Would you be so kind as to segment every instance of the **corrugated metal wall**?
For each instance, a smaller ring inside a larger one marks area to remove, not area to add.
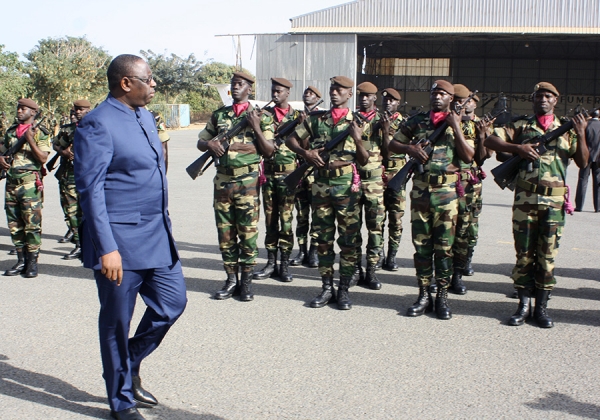
[[[600,34],[600,1],[596,0],[359,0],[353,2],[293,18],[291,24],[291,33],[328,32],[354,32],[358,33],[373,32],[383,33],[388,32],[427,32],[464,33],[467,27],[472,32],[517,32],[591,34]]]

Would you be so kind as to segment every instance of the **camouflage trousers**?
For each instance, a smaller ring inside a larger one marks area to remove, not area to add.
[[[414,263],[419,286],[429,286],[433,277],[433,269],[434,265],[436,278],[441,287],[447,287],[452,273],[452,248],[454,241],[458,207],[458,203],[455,184],[431,185],[420,180],[413,179],[413,188],[411,192],[411,210],[412,240],[415,248]]]
[[[59,181],[60,202],[65,217],[65,221],[69,229],[73,232],[74,236],[73,237],[74,241],[79,241],[79,234],[78,230],[81,223],[82,215],[82,211],[79,202],[79,195],[76,188],[73,171],[72,173],[72,169],[70,173],[66,172],[64,176]]]
[[[255,266],[258,253],[257,245],[258,225],[260,206],[258,192],[258,171],[238,176],[230,176],[217,173],[214,179],[214,201],[213,205],[218,234],[219,246],[224,264],[225,271],[229,274],[237,273],[238,264],[249,266]]]
[[[268,251],[274,252],[280,247],[282,252],[290,253],[294,243],[292,224],[293,220],[294,198],[294,194],[291,194],[283,180],[288,175],[284,173],[278,173],[276,174],[266,174],[267,181],[262,187],[263,204],[265,216],[265,225],[266,229],[265,246]]]
[[[368,233],[368,238],[366,250],[366,259],[368,263],[373,265],[377,264],[383,243],[382,229],[385,215],[384,196],[384,184],[381,175],[361,180],[361,192],[359,204],[360,213],[359,218],[360,223],[357,238],[357,250],[360,256],[362,253],[362,244],[363,242],[361,232],[362,222],[364,217]]]
[[[5,198],[5,209],[11,238],[15,248],[33,252],[39,251],[41,244],[42,216],[43,200],[43,192],[36,189],[35,182],[35,175],[28,175],[20,180],[10,177],[6,179]]]
[[[465,269],[467,261],[469,248],[474,248],[477,241],[478,233],[478,218],[481,211],[482,199],[481,201],[482,184],[478,183],[474,185],[468,183],[468,181],[462,181],[462,185],[465,191],[465,195],[458,198],[458,212],[455,241],[452,250],[454,255],[453,259],[455,268]]]
[[[516,263],[511,275],[516,288],[552,290],[556,282],[554,275],[554,263],[559,247],[559,243],[565,223],[565,214],[562,208],[556,208],[543,205],[513,205],[513,232],[516,254]]]
[[[384,205],[386,211],[382,228],[385,234],[385,222],[387,219],[388,229],[388,246],[391,251],[398,251],[403,231],[402,218],[404,216],[406,207],[406,189],[404,188],[397,192],[386,187],[384,194]],[[386,170],[386,175],[388,180],[397,174],[400,168],[395,168],[392,170]]]
[[[337,243],[340,248],[340,276],[349,277],[353,274],[357,256],[357,241],[360,219],[360,210],[358,205],[360,194],[351,191],[352,173],[333,178],[317,177],[312,187],[313,228],[317,235],[319,262],[319,272],[321,276],[333,276],[334,271],[333,267],[335,258],[334,245],[335,230],[337,221],[338,238]]]
[[[296,221],[296,236],[299,245],[307,243],[310,227],[311,244],[316,244],[316,234],[310,223],[312,196],[311,188],[315,178],[311,175],[304,179],[301,186],[297,189],[295,197],[295,207],[297,212]]]

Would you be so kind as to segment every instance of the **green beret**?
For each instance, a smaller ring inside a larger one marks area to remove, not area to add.
[[[534,88],[534,92],[541,90],[549,91],[549,92],[554,94],[555,96],[559,96],[559,93],[555,86],[548,82],[541,82],[537,84],[536,84]]]
[[[377,87],[372,83],[370,82],[363,82],[357,86],[357,94],[376,94],[378,91]]]
[[[272,83],[275,84],[280,85],[289,89],[293,87],[293,84],[288,80],[284,78],[271,78]]]
[[[388,96],[396,100],[401,100],[401,96],[399,92],[396,90],[392,88],[387,88],[383,90],[382,95],[383,96],[387,97]]]
[[[75,101],[74,100],[73,105],[76,107],[87,108],[91,108],[91,104],[88,100],[84,99],[80,99]]]
[[[354,84],[353,80],[345,76],[335,76],[330,79],[332,85],[338,85],[345,88],[351,88],[355,85]]]
[[[30,99],[26,98],[22,98],[18,100],[18,106],[24,106],[34,110],[37,111],[39,108],[38,104],[34,101]]]
[[[234,72],[232,78],[232,79],[236,77],[240,78],[250,83],[250,84],[254,84],[255,82],[254,78],[250,75],[244,72]]]
[[[454,84],[453,87],[454,87],[454,91],[455,99],[465,99],[470,96],[471,92],[470,91],[465,85],[461,84]]]
[[[306,93],[306,90],[309,90],[316,94],[319,98],[322,98],[322,95],[320,91],[315,87],[311,85],[309,85],[305,90]]]

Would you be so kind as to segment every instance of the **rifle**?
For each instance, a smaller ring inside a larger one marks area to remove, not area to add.
[[[415,170],[415,166],[420,175],[424,172],[423,163],[414,158],[408,159],[408,161],[395,176],[388,181],[387,187],[398,193],[404,187]],[[447,122],[443,122],[427,139],[420,139],[415,145],[424,144],[423,149],[428,156],[428,160],[433,152],[433,146],[440,136],[445,132],[448,127]],[[478,91],[476,90],[462,103],[465,104],[475,96]],[[455,110],[450,112],[457,112],[458,115],[464,105],[456,105]]]
[[[305,161],[284,179],[284,182],[290,191],[294,191],[304,177],[306,172],[314,166],[310,162]],[[318,154],[324,162],[329,161],[329,152],[335,148],[349,136],[350,128],[348,128],[326,143],[323,149],[325,149]],[[356,121],[364,121],[364,117],[357,112],[353,112]]]
[[[1,155],[1,156],[5,157],[5,162],[11,165],[14,159],[14,155],[22,148],[27,141],[24,133],[18,140],[17,142]],[[32,131],[36,129],[43,122],[46,117],[44,116],[32,125],[34,126],[31,127]],[[7,177],[7,170],[3,168],[0,172],[0,180],[1,180]],[[40,130],[45,133],[43,134],[48,134],[46,129],[40,126]],[[41,113],[39,111],[36,117]]]
[[[207,151],[186,168],[187,173],[192,179],[196,179],[198,176],[203,174],[214,162],[215,166],[220,166],[220,159],[210,151]],[[229,140],[237,135],[248,126],[248,121],[247,116],[241,121],[239,122],[229,130],[220,133],[209,141],[216,141],[221,143],[226,153],[230,145]],[[257,106],[257,110],[261,111],[274,101],[269,101],[262,109]],[[212,158],[207,164],[206,162],[211,158]]]
[[[290,135],[300,122],[300,117],[298,117],[292,121],[291,121],[280,127],[276,134],[274,141],[275,145],[279,147],[284,143],[286,138]],[[308,115],[316,115],[320,112],[327,112],[325,111],[314,111],[320,104],[325,101],[321,98],[315,105],[308,110]]]
[[[521,156],[517,154],[491,170],[491,172],[494,176],[494,180],[503,190],[507,187],[513,192],[515,188],[520,164],[524,160]],[[540,156],[547,151],[545,144],[565,134],[573,128],[573,123],[571,120],[548,133],[543,134],[531,139],[526,142],[520,144],[531,144],[540,143],[534,149]],[[533,162],[529,161],[526,170],[530,174],[533,170]],[[596,108],[592,112],[596,111],[600,108]]]

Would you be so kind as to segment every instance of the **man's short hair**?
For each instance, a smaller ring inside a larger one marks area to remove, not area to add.
[[[109,90],[117,89],[123,77],[130,76],[133,70],[134,65],[139,61],[145,61],[141,57],[129,54],[123,54],[114,58],[107,69],[107,75]]]

